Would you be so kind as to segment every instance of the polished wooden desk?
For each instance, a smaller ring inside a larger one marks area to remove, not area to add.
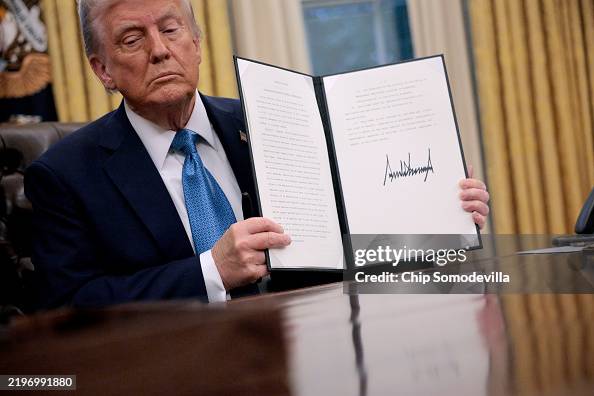
[[[102,310],[71,311],[65,310],[37,315],[16,321],[0,340],[0,374],[77,374],[77,392],[82,394],[181,395],[393,395],[594,395],[594,294],[514,294],[492,295],[460,294],[414,294],[348,295],[342,282],[294,291],[264,295],[208,306],[186,301],[149,304],[134,304]]]

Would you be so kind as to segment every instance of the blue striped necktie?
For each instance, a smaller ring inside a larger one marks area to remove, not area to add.
[[[176,134],[171,145],[173,149],[184,154],[185,158],[182,174],[183,191],[196,253],[197,255],[212,248],[214,244],[232,224],[236,222],[235,216],[228,200],[221,188],[209,171],[205,168],[196,148],[196,143],[199,136],[193,131],[186,129],[181,129]]]

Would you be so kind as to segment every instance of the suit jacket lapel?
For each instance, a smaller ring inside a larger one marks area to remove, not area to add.
[[[247,142],[241,138],[240,132],[245,133],[245,128],[243,118],[241,114],[236,113],[232,107],[224,104],[221,99],[201,95],[204,104],[211,123],[223,146],[239,186],[242,193],[248,193],[255,206],[256,198],[252,168],[249,153],[249,148]]]
[[[109,127],[102,136],[101,146],[114,151],[104,165],[105,171],[153,236],[155,242],[166,257],[172,260],[184,258],[193,254],[190,241],[184,237],[186,234],[176,209],[166,188],[146,149],[132,127],[126,115],[123,104],[113,114],[109,122]]]

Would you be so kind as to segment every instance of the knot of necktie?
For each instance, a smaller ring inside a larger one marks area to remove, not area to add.
[[[176,134],[171,144],[171,148],[177,151],[184,153],[186,156],[197,153],[196,144],[198,137],[196,133],[188,129],[180,129]]]

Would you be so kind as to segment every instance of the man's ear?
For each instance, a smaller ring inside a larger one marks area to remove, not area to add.
[[[90,64],[93,71],[97,76],[100,80],[106,89],[111,90],[115,90],[116,88],[115,84],[107,69],[106,65],[103,62],[97,55],[90,55],[89,60]]]

